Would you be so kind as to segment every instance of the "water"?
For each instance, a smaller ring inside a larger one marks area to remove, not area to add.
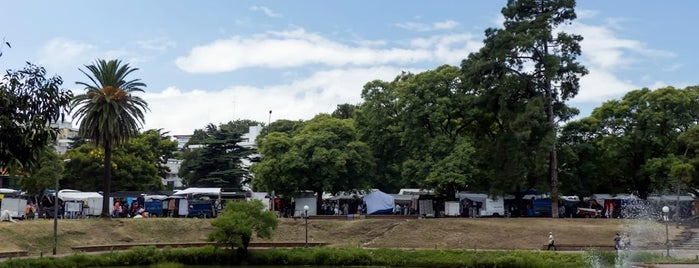
[[[645,252],[637,247],[640,245],[649,245],[653,244],[657,245],[659,241],[665,242],[666,238],[666,233],[665,226],[656,222],[662,218],[662,213],[657,208],[642,201],[632,201],[626,203],[626,206],[622,209],[621,214],[625,219],[620,227],[619,234],[622,238],[622,249],[617,251],[612,268],[640,267],[633,264],[637,260],[640,253]],[[600,253],[595,251],[591,251],[586,253],[589,256],[587,260],[591,268],[599,268],[608,267],[603,260]],[[610,244],[614,241],[614,237],[610,237]]]

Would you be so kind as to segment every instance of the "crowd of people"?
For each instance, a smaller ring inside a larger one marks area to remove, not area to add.
[[[114,202],[112,214],[112,218],[141,218],[148,217],[148,212],[146,212],[144,207],[142,206],[143,202],[139,202],[139,200],[120,199]]]

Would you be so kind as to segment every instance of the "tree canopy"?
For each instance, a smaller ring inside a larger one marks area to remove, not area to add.
[[[259,122],[248,120],[238,120],[217,126],[210,124],[203,130],[196,130],[192,138],[188,143],[188,148],[183,151],[182,156],[184,160],[179,171],[179,176],[185,179],[188,186],[193,187],[208,187],[239,188],[250,181],[249,171],[243,161],[256,152],[254,148],[242,146],[243,134],[248,132],[250,126],[260,125]]]
[[[491,28],[487,29],[483,48],[471,55],[462,65],[468,79],[485,95],[498,102],[488,105],[495,114],[509,126],[498,133],[502,139],[495,143],[506,147],[512,145],[509,141],[524,138],[519,143],[530,144],[518,152],[522,155],[511,160],[501,158],[508,165],[518,166],[515,176],[520,177],[536,176],[538,166],[531,163],[525,157],[544,148],[548,151],[548,169],[552,202],[552,217],[558,217],[558,158],[555,135],[559,121],[568,119],[574,114],[575,110],[568,108],[565,102],[577,94],[579,87],[579,79],[588,72],[576,59],[581,53],[579,42],[582,41],[582,36],[564,32],[559,26],[571,23],[576,17],[574,0],[510,0],[502,10],[504,21],[502,29]],[[495,151],[504,151],[501,147]]]
[[[601,190],[609,192],[632,192],[644,197],[653,192],[673,189],[676,181],[673,176],[685,177],[686,182],[699,186],[696,174],[691,174],[692,167],[697,168],[696,154],[697,150],[696,138],[699,113],[699,87],[693,86],[682,89],[667,87],[652,90],[645,88],[628,92],[622,99],[607,101],[593,111],[591,116],[571,122],[563,128],[561,140],[567,153],[563,169],[566,173],[566,180],[582,189]]]
[[[323,192],[335,193],[355,189],[367,189],[371,186],[370,179],[373,170],[374,164],[370,149],[365,143],[358,141],[357,133],[354,127],[352,119],[338,119],[326,114],[320,114],[303,124],[302,128],[291,134],[279,132],[273,132],[266,136],[259,144],[262,160],[251,167],[255,177],[253,184],[254,188],[260,190],[274,191],[283,195],[290,196],[300,191],[313,191],[316,195],[319,209]]]
[[[246,201],[230,202],[226,204],[224,211],[215,219],[211,223],[214,229],[208,235],[208,240],[228,244],[232,248],[239,247],[241,253],[246,257],[249,244],[254,234],[258,237],[263,238],[270,238],[273,231],[277,228],[278,220],[274,212],[264,210],[264,206],[261,201],[257,200]]]
[[[163,185],[161,180],[164,176],[162,172],[168,172],[165,162],[173,153],[178,145],[158,130],[148,130],[130,139],[126,145],[114,149],[112,163],[112,175],[114,179],[110,188],[116,191],[130,191],[163,190]],[[66,188],[87,191],[98,191],[100,187],[99,181],[95,179],[99,177],[104,168],[104,155],[102,150],[89,143],[68,150],[63,158],[72,159],[66,164],[66,175],[61,188]]]
[[[63,120],[68,108],[72,95],[71,91],[62,88],[63,79],[59,76],[48,77],[45,68],[27,62],[27,66],[20,70],[8,70],[0,81],[0,137],[0,169],[9,168],[7,169],[29,168],[38,163],[42,151],[47,144],[55,141],[59,130],[49,124]]]

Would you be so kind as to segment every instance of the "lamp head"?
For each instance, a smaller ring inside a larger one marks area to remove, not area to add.
[[[662,208],[662,212],[664,213],[668,213],[670,210],[671,209],[667,206],[663,206]]]
[[[304,205],[303,209],[305,209],[303,210],[307,212],[309,210],[309,206],[308,205]]]

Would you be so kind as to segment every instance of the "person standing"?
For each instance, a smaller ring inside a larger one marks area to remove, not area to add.
[[[553,248],[554,251],[556,251],[555,240],[553,235],[551,231],[550,233],[549,231],[548,244],[547,250],[551,250]]]
[[[621,249],[621,237],[618,232],[617,234],[616,232],[615,238],[614,236],[615,250],[619,251],[617,250]]]

